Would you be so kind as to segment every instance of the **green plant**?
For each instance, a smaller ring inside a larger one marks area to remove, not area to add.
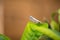
[[[0,34],[0,40],[9,40],[11,39],[6,36],[2,34]]]
[[[54,16],[55,18],[56,13],[52,13],[51,18],[50,27],[51,25],[52,30],[56,30],[59,31],[59,24],[55,21]]]
[[[60,9],[58,9],[58,16],[59,28],[59,32],[60,30]]]
[[[51,23],[50,24],[47,22],[42,22],[42,23],[37,20],[35,23],[35,21],[37,19],[33,18],[33,20],[28,22],[26,27],[23,33],[21,40],[44,40],[42,39],[47,40],[60,40],[60,31],[59,33],[60,26],[59,28],[60,24],[60,14],[58,18],[59,19],[59,23],[58,23],[54,20],[54,16],[57,14],[53,13],[51,17]],[[57,12],[60,13],[60,11]],[[33,21],[33,22],[32,23],[32,21]],[[50,27],[52,28],[49,28]],[[35,19],[35,20],[34,20],[34,19]]]

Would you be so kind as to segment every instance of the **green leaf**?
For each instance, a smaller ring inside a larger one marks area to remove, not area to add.
[[[58,9],[58,14],[60,14],[60,9]]]
[[[25,29],[22,36],[21,40],[39,40],[39,39],[42,35],[42,33],[36,30],[35,29],[35,28],[40,27],[48,28],[48,24],[46,23],[41,23],[43,24],[37,23],[37,24],[32,22],[28,22],[26,27],[25,28]],[[33,27],[34,27],[34,28],[33,29]]]
[[[9,40],[11,39],[6,36],[2,34],[0,34],[0,40]]]
[[[59,25],[55,20],[51,20],[50,27],[51,25],[52,30],[56,30],[59,31]]]
[[[52,30],[51,29],[45,28],[44,27],[40,27],[40,28],[38,27],[34,29],[42,33],[42,34],[45,34],[47,36],[55,40],[60,40],[60,35],[59,35],[60,33],[56,31],[56,32]],[[59,33],[58,35],[57,33]],[[57,32],[57,33],[56,33]]]

